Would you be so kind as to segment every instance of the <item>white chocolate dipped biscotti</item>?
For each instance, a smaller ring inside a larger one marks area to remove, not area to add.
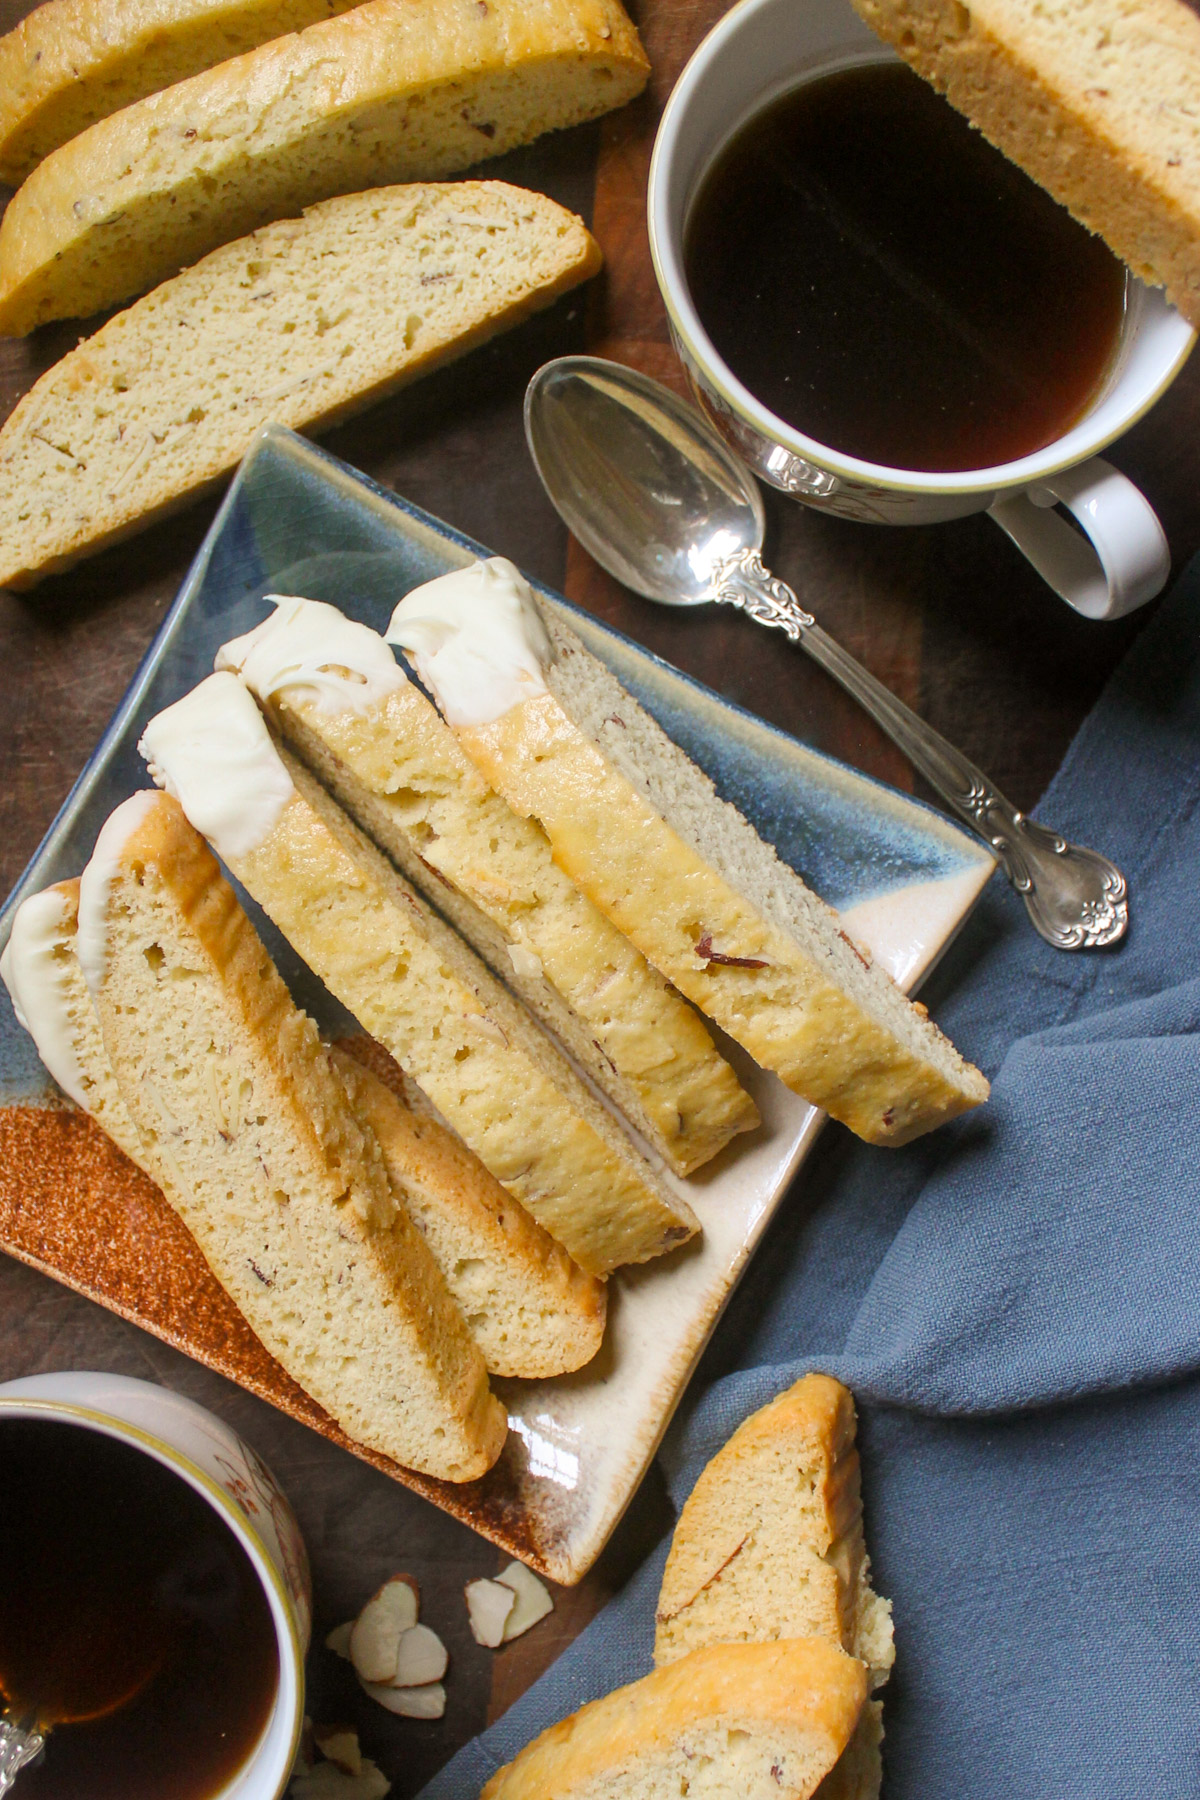
[[[521,816],[534,817],[546,832],[556,862],[674,985],[785,1084],[874,1144],[900,1145],[987,1098],[988,1083],[842,930],[837,914],[806,887],[565,625],[548,611],[510,563],[496,558],[425,584],[400,601],[387,636],[412,656],[422,680],[482,776]]]
[[[454,932],[437,917],[305,769],[274,744],[253,698],[232,673],[217,673],[149,723],[140,746],[156,779],[178,797],[189,817],[301,956],[373,1037],[383,1044],[495,1177],[590,1275],[662,1254],[694,1234],[699,1226],[690,1208],[637,1150],[548,1038]]]
[[[134,533],[184,504],[230,473],[266,420],[313,432],[324,429],[512,325],[597,271],[601,254],[581,221],[552,200],[503,183],[468,181],[381,189],[332,200],[215,251],[103,325],[38,379],[0,430],[0,586],[22,588]]]
[[[758,1124],[758,1114],[698,1016],[553,862],[549,842],[534,821],[520,818],[483,780],[429,700],[408,679],[382,637],[325,603],[280,596],[274,612],[250,633],[221,647],[215,667],[237,672],[289,744],[412,883],[449,919],[677,1172],[685,1176],[712,1159],[735,1135]]]
[[[347,13],[234,58],[103,119],[43,160],[11,201],[0,226],[0,332],[20,336],[52,318],[87,316],[145,291],[229,241],[329,198],[377,186],[442,178],[555,129],[590,119],[630,100],[643,86],[649,70],[636,31],[615,0],[368,0]]]
[[[178,1212],[217,1277],[270,1353],[354,1440],[427,1474],[460,1482],[481,1476],[500,1453],[506,1431],[504,1410],[489,1391],[484,1361],[420,1234],[395,1199],[378,1146],[358,1125],[311,1021],[298,1010],[210,852],[170,797],[146,791],[119,806],[104,828],[78,890],[77,927],[70,942],[75,893],[63,886],[50,950],[52,986],[20,970],[12,985],[27,1007],[47,997],[78,1066],[97,1062],[96,1027],[127,1118],[137,1131],[136,1157]],[[87,986],[96,1015],[87,1017],[72,956]],[[111,1106],[96,1113],[121,1141]]]

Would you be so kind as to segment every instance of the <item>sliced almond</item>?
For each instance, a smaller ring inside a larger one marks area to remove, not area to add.
[[[403,1716],[419,1719],[432,1720],[441,1718],[444,1714],[446,1697],[444,1686],[439,1682],[413,1687],[397,1687],[387,1684],[370,1683],[359,1679],[365,1693],[388,1711]]]
[[[401,1636],[417,1624],[419,1595],[415,1582],[408,1576],[398,1575],[389,1579],[365,1605],[354,1623],[349,1642],[350,1658],[359,1676],[366,1682],[391,1682],[395,1676]]]
[[[516,1604],[515,1589],[488,1579],[479,1579],[465,1585],[464,1590],[472,1633],[479,1644],[495,1649],[503,1641],[505,1625]]]
[[[361,1773],[363,1762],[357,1734],[351,1726],[319,1726],[313,1728],[313,1740],[321,1755],[348,1775],[356,1776]]]
[[[327,1648],[344,1659],[349,1660],[350,1656],[350,1641],[355,1621],[351,1619],[333,1628],[324,1641]]]
[[[397,1687],[414,1687],[440,1681],[445,1674],[448,1664],[448,1654],[442,1640],[428,1626],[417,1624],[404,1633],[400,1641],[396,1672],[391,1684]]]
[[[294,1800],[382,1800],[391,1791],[391,1782],[370,1759],[363,1759],[359,1775],[347,1775],[334,1763],[328,1761],[317,1763],[312,1770],[295,1778],[288,1791]]]
[[[553,1610],[553,1601],[548,1590],[535,1574],[519,1562],[513,1561],[496,1578],[497,1584],[509,1588],[516,1595],[516,1600],[504,1623],[501,1642],[508,1642],[523,1634]]]

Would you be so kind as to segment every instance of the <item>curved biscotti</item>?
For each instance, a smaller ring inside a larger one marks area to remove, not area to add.
[[[443,913],[681,1176],[710,1161],[737,1133],[756,1126],[759,1115],[697,1015],[553,862],[548,840],[535,823],[521,818],[483,781],[430,701],[405,677],[384,640],[325,604],[292,598],[249,635],[222,647],[216,666],[237,671],[290,745],[405,875]]]
[[[0,40],[0,180],[17,186],[44,157],[99,120],[140,99],[282,35],[295,32],[350,9],[359,0],[47,0]]]
[[[519,702],[491,722],[456,726],[459,741],[483,776],[520,815],[537,819],[551,843],[555,861],[667,979],[785,1084],[874,1144],[900,1145],[986,1099],[989,1085],[843,928],[837,915],[790,869],[568,628],[546,608],[540,612],[552,649],[541,672],[547,690]]]
[[[589,1704],[543,1733],[486,1784],[480,1800],[658,1800],[687,1793],[708,1800],[808,1800],[843,1755],[863,1710],[867,1681],[861,1664],[821,1638],[761,1644],[717,1645],[701,1650]]]
[[[105,826],[80,887],[76,953],[92,996],[108,1061],[142,1143],[142,1162],[179,1213],[217,1277],[268,1350],[356,1441],[426,1473],[459,1482],[481,1476],[500,1453],[506,1431],[504,1410],[489,1391],[484,1363],[421,1235],[395,1200],[377,1144],[357,1124],[311,1020],[298,1010],[209,850],[170,797],[146,792],[124,803]]]
[[[156,780],[179,795],[189,816],[301,956],[370,1035],[382,1043],[489,1170],[589,1274],[604,1275],[622,1263],[643,1261],[676,1247],[699,1228],[694,1215],[630,1141],[528,1014],[401,877],[301,764],[274,746],[254,700],[232,673],[218,673],[149,724],[141,745]]]
[[[595,117],[633,97],[649,72],[636,32],[615,0],[370,0],[348,13],[230,60],[103,120],[46,158],[12,200],[0,228],[0,332],[21,335],[53,317],[85,316],[138,294],[231,239],[335,195],[378,185],[443,177],[555,129]]]
[[[369,1126],[380,1147],[395,1192],[422,1234],[492,1373],[509,1377],[546,1378],[575,1370],[588,1363],[601,1347],[606,1317],[606,1285],[577,1268],[565,1251],[507,1193],[459,1139],[437,1120],[412,1111],[360,1057],[335,1046],[331,1053],[357,1119]],[[351,1040],[356,1049],[367,1040]]]
[[[703,1644],[823,1636],[838,1644],[868,1666],[873,1686],[886,1680],[894,1659],[890,1604],[872,1591],[863,1540],[859,1461],[855,1445],[855,1411],[850,1391],[828,1376],[811,1373],[745,1421],[705,1468],[679,1516],[663,1578],[656,1615],[655,1661],[664,1666]]]
[[[1200,85],[1200,18],[1179,0],[975,0],[853,0],[859,14],[997,147],[1105,241],[1144,281],[1161,286],[1193,325],[1200,325],[1200,115],[1195,104]]]
[[[301,430],[320,431],[519,321],[597,271],[600,253],[580,219],[545,197],[498,182],[469,182],[384,188],[336,199],[221,248],[112,319],[42,376],[0,429],[0,585],[19,589],[145,527],[214,484],[236,466],[262,424],[271,419]]]

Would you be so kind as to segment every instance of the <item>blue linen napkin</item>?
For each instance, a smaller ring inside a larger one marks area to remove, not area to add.
[[[1036,939],[1018,898],[997,879],[927,994],[934,1017],[994,1081],[991,1105],[901,1152],[882,1152],[830,1133],[733,1300],[663,1451],[672,1497],[681,1506],[703,1465],[744,1417],[812,1367],[850,1384],[858,1400],[868,1540],[878,1589],[894,1598],[898,1664],[885,1695],[887,1800],[1194,1800],[1200,1795],[1200,560],[1141,635],[1073,745],[1044,802],[1044,817],[1072,837],[1110,852],[1131,881],[1132,928],[1119,951],[1066,956]],[[485,1780],[542,1728],[599,1694],[648,1672],[664,1543],[623,1592],[505,1717],[461,1752],[424,1791],[423,1800],[473,1800]]]

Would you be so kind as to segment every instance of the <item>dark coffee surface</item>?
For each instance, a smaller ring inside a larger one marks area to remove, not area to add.
[[[219,1515],[175,1474],[128,1445],[78,1426],[31,1420],[0,1422],[0,1694],[18,1718],[32,1713],[50,1725],[44,1755],[19,1776],[21,1800],[206,1800],[225,1785],[259,1739],[278,1685],[278,1653],[269,1606],[248,1556]]]
[[[1085,412],[1112,362],[1122,317],[1125,271],[1115,257],[904,65],[869,63],[818,78],[794,89],[753,118],[721,152],[693,205],[686,245],[688,281],[701,319],[721,356],[750,391],[780,418],[834,449],[895,468],[945,472],[991,467],[1036,451],[1059,436]]]

